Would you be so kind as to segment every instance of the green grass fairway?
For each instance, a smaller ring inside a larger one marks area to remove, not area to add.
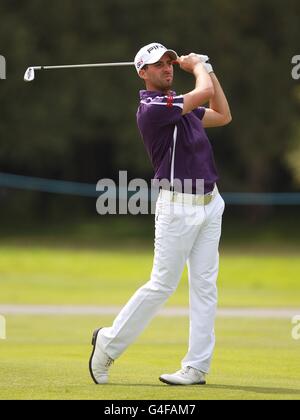
[[[111,324],[113,318],[89,316],[7,316],[7,341],[0,341],[0,399],[150,399],[174,400],[187,399],[300,399],[300,366],[299,362],[300,342],[291,338],[292,320],[236,319],[217,319],[217,345],[211,374],[206,387],[169,387],[157,381],[160,374],[177,370],[187,350],[188,334],[188,318],[156,318],[135,344],[116,363],[112,370],[110,385],[98,387],[92,384],[88,371],[88,364],[91,348],[90,343],[92,331],[97,327]],[[0,304],[124,305],[139,286],[148,281],[152,266],[153,256],[152,249],[110,251],[82,249],[70,249],[54,247],[8,246],[0,245],[0,271],[1,287]],[[300,297],[300,260],[298,254],[265,255],[238,251],[222,253],[219,283],[220,307],[282,308],[299,307]],[[188,306],[188,284],[186,271],[179,288],[167,305]]]
[[[153,250],[132,251],[72,250],[55,248],[19,247],[14,246],[8,247],[0,246],[0,267],[1,289],[0,303],[29,304],[64,304],[123,305],[139,287],[149,280],[153,259]],[[221,266],[219,280],[220,307],[298,307],[300,300],[300,284],[299,280],[300,264],[299,254],[283,255],[259,255],[243,253],[229,253],[224,252],[221,256]],[[188,306],[188,290],[187,273],[185,272],[178,290],[168,304]]]
[[[183,318],[156,318],[135,344],[117,361],[112,369],[110,385],[96,386],[91,382],[88,371],[88,361],[91,349],[90,340],[93,329],[100,325],[110,325],[111,318],[99,317],[31,317],[9,316],[7,320],[8,340],[0,342],[0,364],[1,368],[0,389],[0,399],[122,399],[170,400],[239,399],[300,399],[300,367],[299,360],[300,342],[291,339],[291,325],[289,321],[247,320],[218,319],[217,326],[218,341],[211,374],[206,387],[170,387],[158,382],[159,374],[176,370],[187,349],[188,319]]]

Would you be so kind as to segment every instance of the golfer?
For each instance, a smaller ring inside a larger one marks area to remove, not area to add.
[[[167,300],[176,290],[186,264],[188,264],[190,293],[190,326],[189,347],[186,355],[182,361],[181,369],[174,373],[162,375],[159,379],[166,384],[175,385],[206,384],[206,376],[209,372],[215,344],[214,328],[217,305],[217,279],[219,267],[219,247],[222,220],[225,204],[218,191],[217,185],[218,177],[211,146],[204,128],[223,126],[229,124],[232,119],[228,103],[218,80],[207,57],[194,54],[178,57],[175,51],[166,48],[157,42],[141,48],[135,59],[135,64],[139,77],[144,80],[146,87],[140,94],[140,104],[137,115],[137,122],[149,156],[155,170],[155,180],[169,180],[161,189],[156,207],[155,246],[154,263],[150,281],[137,291],[117,317],[111,327],[96,330],[93,336],[93,350],[90,360],[90,372],[95,384],[104,384],[108,382],[109,367],[143,331]],[[195,77],[195,89],[186,94],[178,96],[172,89],[174,64]],[[185,180],[190,187],[188,192],[184,189],[179,191],[178,184],[184,185]],[[209,102],[208,108],[202,107]]]

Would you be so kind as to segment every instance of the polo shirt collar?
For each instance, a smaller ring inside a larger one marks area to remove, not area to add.
[[[154,98],[158,96],[166,96],[166,94],[160,91],[153,91],[141,90],[140,93],[140,99],[142,100],[150,97]],[[169,92],[171,96],[176,96],[176,92],[175,91],[171,91]]]

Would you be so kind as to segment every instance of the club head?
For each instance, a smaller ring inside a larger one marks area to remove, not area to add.
[[[27,82],[32,82],[35,78],[35,73],[34,68],[31,67],[27,69],[24,76],[24,81]]]

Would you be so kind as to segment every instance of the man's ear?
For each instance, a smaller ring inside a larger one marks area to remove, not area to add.
[[[139,73],[139,77],[144,80],[146,80],[146,69],[141,69]]]

